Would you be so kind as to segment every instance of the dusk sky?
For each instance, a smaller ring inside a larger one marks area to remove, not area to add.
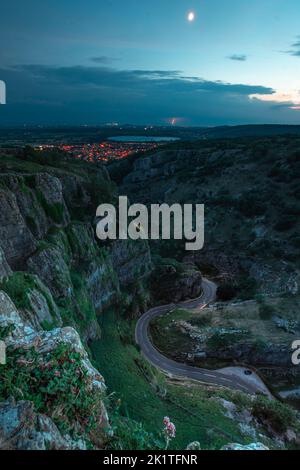
[[[0,105],[0,124],[99,124],[110,121],[139,124],[213,125],[267,123],[300,124],[300,0],[65,0],[11,0],[0,5],[0,79],[7,83],[7,105]],[[189,11],[196,15],[193,21],[188,20]]]

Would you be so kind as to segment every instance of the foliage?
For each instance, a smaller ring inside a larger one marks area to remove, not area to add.
[[[45,211],[46,215],[52,219],[55,223],[60,224],[63,222],[64,208],[62,203],[59,203],[49,204],[46,199],[44,195],[40,190],[36,192],[38,200],[42,206]]]
[[[214,394],[199,386],[182,387],[166,381],[164,376],[141,359],[140,351],[134,345],[134,323],[117,317],[112,311],[106,311],[99,320],[103,335],[101,340],[94,342],[91,347],[94,354],[95,361],[105,378],[109,393],[115,392],[120,400],[119,412],[122,429],[116,432],[116,436],[120,435],[122,443],[109,443],[116,448],[141,448],[141,442],[132,442],[130,434],[133,430],[128,419],[144,424],[142,428],[160,441],[158,433],[161,429],[162,420],[166,415],[171,417],[177,427],[176,438],[172,441],[171,449],[184,449],[190,441],[200,440],[203,448],[220,448],[228,442],[244,442],[245,438],[240,432],[237,424],[225,416],[221,404],[211,398]],[[125,330],[127,335],[129,325],[131,329],[132,340],[123,342],[124,333],[121,340],[120,336]],[[140,424],[135,435],[139,438]],[[160,448],[149,442],[151,448]],[[208,429],[212,429],[212,433],[207,433]],[[144,435],[143,440],[149,438]],[[118,416],[116,424],[119,424]],[[113,413],[109,412],[110,418]]]
[[[200,315],[191,319],[190,322],[193,326],[202,327],[206,327],[212,324],[212,315],[209,311],[208,313],[203,313]]]
[[[57,148],[46,150],[40,151],[42,150],[37,150],[30,146],[31,145],[26,145],[23,151],[23,154],[20,154],[18,158],[30,162],[37,163],[40,165],[54,166],[58,166],[62,161],[69,158],[67,154],[61,150]]]
[[[248,333],[244,331],[240,331],[238,332],[234,331],[230,331],[224,332],[220,331],[215,333],[208,339],[207,344],[208,348],[212,349],[225,348],[229,347],[237,343],[247,335]]]
[[[123,415],[120,409],[121,401],[117,399],[117,403],[109,409],[109,412],[113,434],[108,444],[108,448],[111,450],[146,450],[163,449],[163,442],[158,433],[155,435],[145,429],[143,424]]]
[[[17,308],[24,309],[30,309],[31,307],[30,301],[28,295],[28,290],[35,288],[35,282],[33,277],[29,274],[22,272],[15,272],[10,277],[4,278],[0,284],[0,289],[6,292],[15,304]]]
[[[252,411],[254,417],[264,424],[270,425],[274,431],[280,433],[284,433],[287,429],[295,424],[295,415],[292,409],[286,405],[278,401],[274,400],[270,400],[265,397],[259,397],[254,403]]]
[[[55,423],[63,430],[73,429],[78,422],[87,432],[96,427],[99,420],[99,412],[101,408],[101,401],[102,397],[100,392],[91,391],[91,379],[82,367],[80,354],[72,350],[66,344],[60,344],[57,348],[43,357],[32,348],[28,350],[16,349],[18,350],[7,349],[7,364],[0,367],[0,399],[4,400],[13,395],[16,399],[29,400],[33,402],[37,411],[51,416]]]
[[[56,325],[55,318],[54,302],[49,292],[41,282],[34,276],[25,272],[15,272],[8,277],[4,278],[0,284],[0,289],[7,293],[7,294],[11,299],[14,303],[17,309],[24,309],[31,310],[31,304],[29,294],[30,290],[35,289],[41,293],[45,299],[50,312],[53,318],[53,322],[52,327]]]

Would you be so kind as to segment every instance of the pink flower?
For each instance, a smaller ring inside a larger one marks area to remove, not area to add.
[[[164,433],[167,440],[169,440],[176,437],[176,426],[171,422],[169,417],[164,417],[163,421],[164,427]]]

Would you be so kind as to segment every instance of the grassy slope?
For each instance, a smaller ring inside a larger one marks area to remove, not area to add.
[[[230,441],[250,442],[241,435],[236,423],[224,416],[221,405],[212,398],[213,392],[198,386],[180,386],[168,383],[162,374],[149,368],[141,359],[141,355],[133,344],[128,341],[129,334],[133,338],[133,324],[128,329],[128,323],[123,320],[117,320],[113,312],[109,312],[102,317],[101,326],[103,334],[102,339],[92,344],[93,354],[97,365],[105,377],[109,392],[116,392],[122,401],[121,411],[133,419],[142,422],[147,430],[154,433],[161,432],[163,416],[169,415],[177,427],[177,436],[173,443],[173,449],[184,449],[188,443],[197,440],[201,442],[202,448],[217,449]],[[120,336],[127,330],[127,341],[121,341]],[[162,396],[165,390],[167,395]],[[222,395],[221,391],[218,396]]]

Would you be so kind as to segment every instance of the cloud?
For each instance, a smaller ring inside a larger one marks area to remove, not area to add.
[[[292,49],[284,52],[290,54],[291,56],[300,57],[300,37],[298,37],[297,41],[291,45],[291,47]]]
[[[106,56],[95,56],[90,58],[91,61],[97,64],[106,65],[106,64],[110,64],[115,61],[120,60],[118,59]]]
[[[0,76],[6,81],[8,105],[0,108],[0,123],[41,123],[98,124],[108,121],[128,122],[135,124],[161,124],[173,117],[183,120],[186,124],[199,125],[214,125],[267,122],[279,121],[282,117],[269,106],[276,98],[274,89],[258,85],[233,83],[228,83],[220,80],[212,81],[197,77],[186,76],[177,70],[119,70],[102,64],[98,66],[80,66],[58,67],[39,65],[20,65],[8,68],[0,68]],[[270,97],[269,101],[263,97]]]
[[[277,109],[281,108],[282,109],[289,109],[295,111],[300,111],[300,91],[296,90],[291,90],[289,91],[277,91],[271,94],[256,94],[250,95],[250,98],[256,100],[264,102],[276,104],[277,105]]]
[[[234,61],[244,62],[248,59],[247,55],[243,54],[233,54],[229,56],[228,55],[228,59]]]

